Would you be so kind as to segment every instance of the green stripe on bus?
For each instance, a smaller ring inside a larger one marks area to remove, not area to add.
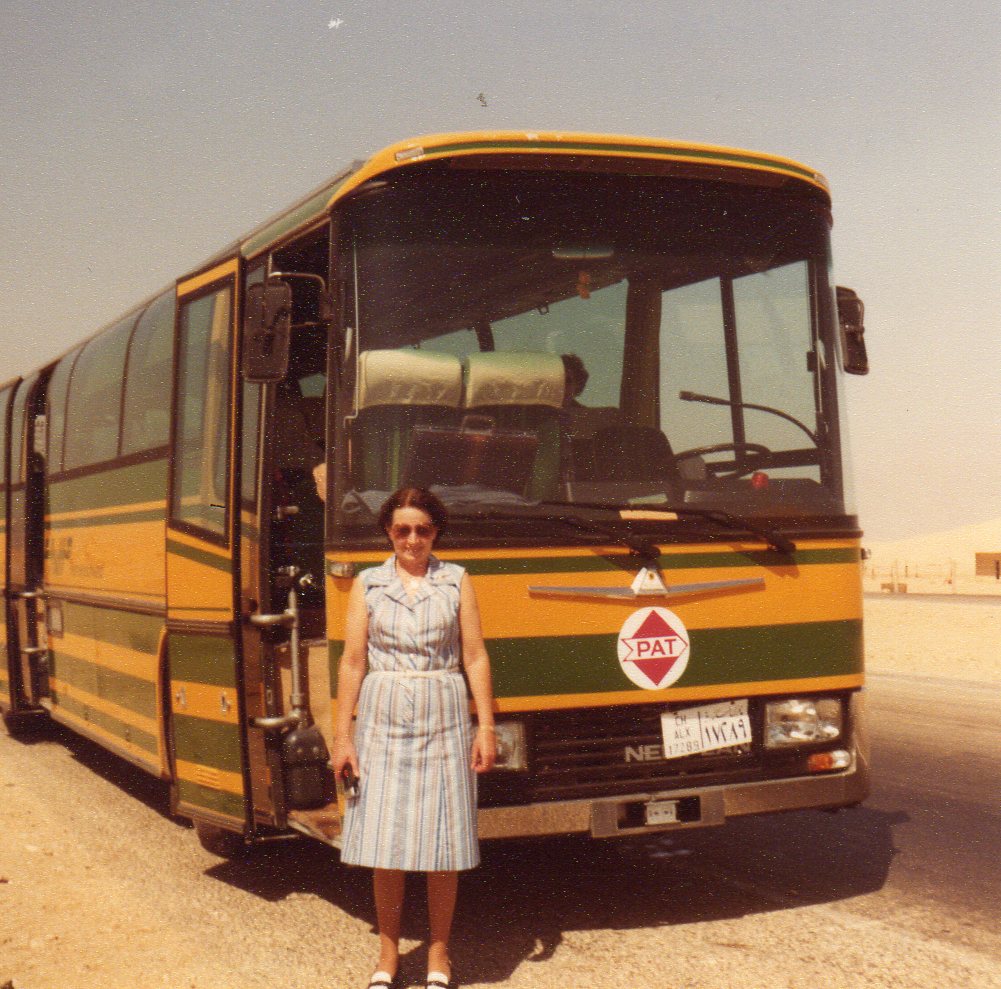
[[[264,246],[319,216],[325,211],[326,205],[338,188],[342,186],[349,176],[343,176],[332,181],[300,206],[289,213],[284,215],[265,227],[241,244],[241,252],[244,257],[250,257]]]
[[[232,568],[232,563],[230,559],[221,557],[173,539],[168,536],[166,543],[168,553],[175,555],[207,567],[230,574]]]
[[[205,636],[171,633],[168,640],[168,653],[172,680],[206,684],[231,688],[236,685],[234,644],[230,638],[219,636]]]
[[[240,774],[242,766],[239,731],[237,725],[194,717],[175,712],[173,716],[174,722],[175,754],[177,759],[196,764]]]
[[[98,698],[105,699],[151,719],[156,719],[157,715],[155,683],[107,668],[59,649],[53,649],[50,654],[52,675],[66,685],[78,688]]]
[[[242,821],[244,817],[244,805],[241,797],[226,791],[212,789],[180,778],[177,782],[179,798],[182,803],[195,807],[211,810]]]
[[[697,159],[730,165],[762,167],[808,179],[812,184],[818,182],[816,173],[808,168],[758,155],[709,149],[687,148],[665,148],[641,144],[609,144],[593,142],[549,141],[534,140],[521,142],[500,139],[459,142],[447,145],[430,146],[425,149],[428,155],[446,154],[463,151],[490,150],[537,151],[541,150],[593,152],[614,152],[669,159]]]
[[[165,501],[167,485],[167,458],[106,470],[67,480],[54,480],[49,487],[48,515],[57,515],[64,512],[119,508],[132,504]]]
[[[159,636],[164,624],[163,615],[149,615],[90,605],[79,602],[63,602],[64,631],[70,633],[139,652],[154,655],[158,652]]]
[[[54,706],[64,709],[75,716],[100,728],[118,738],[137,746],[149,755],[151,762],[156,763],[159,759],[157,741],[154,736],[113,716],[98,710],[80,700],[65,695],[53,689],[52,698]]]
[[[847,675],[863,671],[862,626],[859,620],[845,620],[802,624],[689,631],[690,647],[687,669],[673,687],[711,686],[735,682],[749,682]],[[617,635],[492,639],[487,642],[497,697],[598,693],[637,689],[622,671],[617,655]]]
[[[658,564],[661,571],[744,567],[765,567],[769,568],[858,563],[860,558],[858,548],[844,548],[804,550],[796,552],[792,559],[776,551],[762,550],[684,553],[663,553]],[[640,564],[635,556],[624,554],[595,554],[567,557],[515,557],[459,560],[452,561],[464,566],[470,574],[476,576],[559,573],[616,572],[635,573]]]

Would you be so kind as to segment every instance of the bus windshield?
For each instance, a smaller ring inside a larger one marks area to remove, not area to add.
[[[776,518],[845,515],[833,299],[828,267],[828,204],[804,191],[715,180],[611,174],[463,168],[432,165],[404,170],[384,186],[358,198],[348,224],[354,315],[347,373],[353,375],[354,406],[340,424],[350,455],[341,486],[342,506],[373,506],[402,483],[432,487],[453,510],[536,505],[689,508]]]

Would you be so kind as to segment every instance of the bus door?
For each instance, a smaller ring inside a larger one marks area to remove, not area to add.
[[[16,386],[11,411],[8,553],[9,557],[7,619],[11,679],[10,686],[12,712],[40,710],[41,700],[49,694],[48,671],[44,624],[42,580],[44,543],[44,514],[45,500],[44,477],[45,423],[44,406],[47,375],[36,373]]]
[[[8,634],[7,617],[9,613],[8,592],[10,577],[8,553],[9,535],[9,434],[11,402],[18,380],[5,384],[0,391],[0,578],[3,587],[4,617],[0,625],[0,712],[10,712],[16,694],[12,687],[12,680],[18,677],[11,669],[15,655],[8,646],[17,640]]]
[[[235,258],[178,284],[174,396],[167,526],[167,613],[170,743],[173,765],[172,808],[200,825],[247,833],[253,830],[250,797],[251,768],[248,757],[240,641],[241,616],[236,604],[235,575],[238,523],[235,458],[239,445],[234,338],[237,323],[239,259]]]
[[[334,845],[340,837],[340,818],[327,758],[332,744],[331,683],[324,605],[324,507],[316,489],[312,470],[325,459],[327,331],[318,306],[317,285],[325,285],[328,234],[324,228],[249,268],[245,276],[247,326],[262,325],[265,281],[269,269],[286,273],[267,280],[272,286],[281,279],[296,283],[296,293],[286,284],[287,300],[277,308],[287,316],[288,353],[271,367],[263,368],[254,342],[260,339],[256,330],[246,330],[242,391],[241,514],[240,545],[243,679],[247,717],[248,748],[252,767],[267,766],[267,773],[252,772],[251,799],[255,821],[283,828],[290,827]]]

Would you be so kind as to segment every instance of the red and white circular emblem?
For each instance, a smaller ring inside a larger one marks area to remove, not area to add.
[[[689,636],[684,624],[678,616],[668,609],[657,607],[647,607],[634,612],[625,620],[618,637],[618,657],[624,673],[637,686],[650,690],[662,689],[676,682],[682,675],[687,665],[689,654]]]

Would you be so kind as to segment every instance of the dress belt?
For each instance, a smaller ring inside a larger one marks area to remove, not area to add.
[[[455,674],[459,674],[459,667],[453,668],[423,671],[417,670],[400,669],[394,670],[370,670],[367,675],[377,675],[410,678],[441,678]]]

